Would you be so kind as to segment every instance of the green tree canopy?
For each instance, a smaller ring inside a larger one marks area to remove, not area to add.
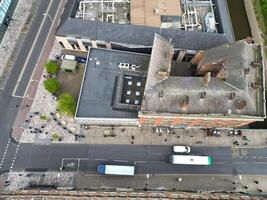
[[[45,80],[43,84],[44,84],[44,88],[51,93],[56,93],[60,88],[60,84],[57,80],[53,78],[48,78],[50,79]]]
[[[58,71],[58,67],[56,62],[55,61],[51,61],[51,59],[49,62],[45,64],[45,66],[47,73],[54,74]]]
[[[59,141],[59,137],[60,138],[58,134],[57,133],[53,133],[51,136],[51,139],[54,141]]]
[[[57,108],[59,112],[65,115],[73,116],[75,113],[76,108],[76,104],[75,99],[71,95],[67,93],[64,93],[60,95],[58,99]]]

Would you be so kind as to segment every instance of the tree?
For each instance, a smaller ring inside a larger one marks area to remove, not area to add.
[[[73,116],[75,113],[76,108],[76,104],[75,99],[71,95],[67,93],[62,93],[64,94],[61,94],[58,98],[57,108],[59,112],[65,115]]]
[[[56,93],[60,88],[60,84],[57,80],[53,78],[48,78],[50,79],[45,80],[43,84],[44,84],[44,88],[51,93]]]
[[[56,62],[55,61],[51,61],[51,59],[49,62],[45,64],[45,66],[47,73],[52,74],[56,74],[57,70],[58,72],[58,67]]]

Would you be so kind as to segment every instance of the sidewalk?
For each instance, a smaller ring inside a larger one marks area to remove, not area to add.
[[[45,43],[42,50],[41,54],[33,72],[32,78],[29,82],[29,86],[26,90],[25,94],[26,94],[23,100],[12,130],[12,136],[17,142],[20,140],[21,134],[23,131],[23,127],[24,121],[26,118],[29,112],[39,85],[39,81],[41,78],[43,70],[43,67],[48,57],[50,52],[53,45],[55,32],[56,32],[56,26],[59,20],[62,13],[61,11],[64,9],[64,6],[66,2],[67,1],[63,0],[56,14],[53,25],[50,30],[49,34]]]
[[[267,176],[249,176],[217,175],[159,175],[155,174],[139,175],[135,175],[134,177],[110,176],[97,175],[81,173],[73,173],[67,172],[63,173],[49,172],[13,172],[8,174],[2,175],[5,185],[2,191],[6,192],[19,190],[22,189],[36,189],[34,187],[46,189],[70,189],[96,191],[130,191],[134,192],[141,191],[169,191],[176,192],[174,191],[195,192],[213,192],[211,193],[229,192],[262,195],[260,194],[267,194]]]
[[[25,124],[25,129],[20,141],[22,143],[51,144],[52,142],[48,133],[50,131],[57,132],[61,138],[61,141],[57,141],[57,143],[67,143],[90,144],[115,144],[150,145],[173,145],[175,144],[201,146],[215,146],[220,147],[227,146],[251,148],[260,148],[267,147],[267,130],[242,129],[242,136],[228,136],[229,132],[225,130],[221,130],[221,136],[207,136],[207,131],[192,129],[188,130],[182,129],[173,129],[168,133],[164,131],[158,133],[152,128],[126,127],[109,127],[89,126],[85,128],[81,128],[74,120],[71,124],[64,126],[61,124],[67,120],[63,119],[52,120],[57,117],[54,116],[50,117],[45,121],[38,120],[43,113],[38,113],[38,116],[31,112],[31,119],[29,116],[28,120],[35,123]],[[68,127],[76,127],[76,132],[69,132]],[[76,142],[75,140],[75,136],[81,135],[84,137],[78,137]]]
[[[11,21],[1,42],[0,47],[0,88],[3,88],[8,77],[12,69],[13,64],[25,38],[26,33],[29,29],[31,22],[39,4],[40,0],[19,0],[15,10],[12,17],[13,20]]]

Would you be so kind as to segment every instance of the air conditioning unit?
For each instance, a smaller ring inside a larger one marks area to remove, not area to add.
[[[119,63],[119,67],[122,71],[124,69],[125,70],[129,70],[130,68],[130,64],[128,63]]]

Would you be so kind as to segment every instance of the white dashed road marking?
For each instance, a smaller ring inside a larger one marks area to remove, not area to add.
[[[0,170],[2,168],[4,161],[6,157],[7,151],[9,147],[10,143],[10,138],[9,138],[6,146],[1,160],[0,165]]]
[[[16,148],[14,156],[10,167],[10,172],[12,172],[13,167],[16,160],[16,158],[20,145],[20,143],[19,143]]]

